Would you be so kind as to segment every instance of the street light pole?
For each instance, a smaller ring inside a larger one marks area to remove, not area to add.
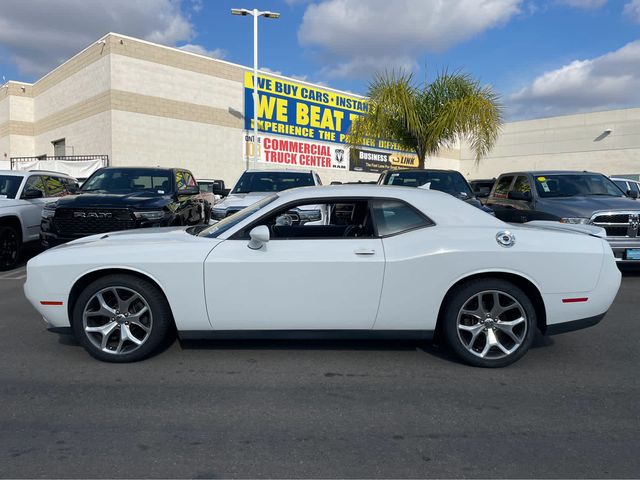
[[[280,13],[268,11],[260,11],[257,9],[250,10],[246,9],[231,9],[231,14],[244,16],[249,15],[253,16],[253,28],[254,32],[253,42],[254,50],[253,55],[254,59],[253,66],[253,92],[252,96],[253,100],[253,150],[254,168],[256,168],[258,160],[259,145],[258,140],[258,107],[259,103],[258,88],[258,18],[261,16],[268,18],[276,19],[280,17]],[[247,169],[249,169],[249,156],[247,156]]]

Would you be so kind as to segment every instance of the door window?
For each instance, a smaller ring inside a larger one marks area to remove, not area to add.
[[[389,236],[415,229],[430,226],[434,224],[433,222],[415,209],[407,204],[398,200],[391,200],[381,199],[372,201],[372,209],[375,222],[379,236]]]
[[[27,190],[33,189],[42,191],[42,197],[46,197],[46,192],[44,180],[43,176],[36,175],[28,178],[24,187],[22,195],[23,197]]]
[[[499,198],[507,198],[508,191],[514,176],[506,176],[500,178],[496,185],[494,191],[493,196]]]
[[[527,177],[522,175],[517,177],[511,190],[516,191],[523,193],[527,193],[527,192],[531,193],[531,187],[529,181]]]
[[[47,192],[47,197],[59,197],[70,194],[69,193],[66,187],[67,185],[66,179],[60,177],[48,176],[44,178],[44,182],[46,186]]]

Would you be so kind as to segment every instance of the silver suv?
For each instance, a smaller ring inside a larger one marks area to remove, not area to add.
[[[44,171],[24,171],[0,170],[0,270],[6,270],[14,268],[19,261],[21,249],[25,243],[39,240],[41,213],[44,205],[77,190],[78,184],[76,179],[64,173]]]

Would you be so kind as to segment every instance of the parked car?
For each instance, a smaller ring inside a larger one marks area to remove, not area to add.
[[[640,183],[639,181],[623,178],[617,178],[611,177],[611,180],[629,197],[634,199],[638,199],[640,195]]]
[[[77,180],[70,176],[58,172],[38,171],[21,171],[5,170],[0,172],[0,270],[6,270],[14,268],[18,262],[23,245],[29,242],[37,242],[39,238],[41,211],[47,203],[53,202],[77,189]]]
[[[505,221],[519,223],[534,220],[551,220],[571,224],[589,224],[603,227],[606,231],[608,240],[614,252],[617,262],[633,262],[640,261],[640,239],[639,235],[640,215],[640,204],[627,196],[607,177],[598,173],[583,171],[544,171],[530,172],[524,171],[507,173],[500,175],[487,201],[487,205],[494,209],[497,217]]]
[[[382,173],[378,180],[378,185],[392,185],[425,188],[440,191],[451,195],[492,215],[493,211],[489,208],[484,206],[475,196],[466,180],[460,172],[454,170],[422,169],[404,169],[400,170],[389,170]]]
[[[74,195],[61,198],[42,209],[40,236],[43,246],[50,247],[89,235],[129,229],[208,223],[210,216],[210,204],[199,197],[200,190],[194,177],[189,170],[170,168],[121,167],[105,167],[94,172]]]
[[[457,355],[474,366],[503,367],[524,356],[538,330],[550,335],[591,326],[602,320],[617,292],[622,278],[601,228],[587,225],[564,225],[552,221],[529,226],[511,226],[442,192],[403,188],[340,185],[294,189],[268,195],[247,208],[209,227],[169,228],[91,236],[62,248],[47,251],[28,262],[25,294],[55,333],[73,333],[90,354],[103,361],[122,362],[140,360],[160,350],[175,329],[181,338],[241,338],[380,337],[429,339],[439,331]],[[325,225],[288,225],[280,221],[290,211],[321,203],[332,213]]]
[[[489,195],[494,184],[497,179],[493,178],[491,179],[478,179],[469,181],[469,184],[475,196],[483,203]]]
[[[319,175],[312,170],[273,170],[247,170],[240,177],[228,196],[212,208],[212,219],[221,220],[274,193],[298,187],[322,185]],[[313,222],[322,222],[326,214],[319,208],[309,208],[304,211],[297,213],[297,217],[302,223]],[[297,218],[292,214],[291,218]]]

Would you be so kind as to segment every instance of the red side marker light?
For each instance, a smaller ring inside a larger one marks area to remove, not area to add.
[[[562,302],[565,303],[575,303],[584,302],[588,301],[588,297],[579,297],[577,298],[566,298],[562,299]]]
[[[40,301],[41,305],[46,306],[62,306],[64,302],[60,301]]]

